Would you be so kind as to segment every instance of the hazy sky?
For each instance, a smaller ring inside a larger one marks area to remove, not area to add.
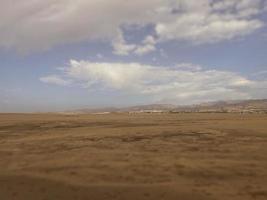
[[[0,0],[0,112],[51,111],[100,106],[121,106],[156,103],[189,104],[208,101],[259,98],[267,98],[267,0],[137,0],[133,1],[117,0]]]

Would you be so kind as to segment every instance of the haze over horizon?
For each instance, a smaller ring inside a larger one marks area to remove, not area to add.
[[[260,99],[267,99],[267,0],[138,0],[134,1],[114,0],[81,0],[77,1],[65,0],[40,0],[14,1],[0,0],[0,112],[20,112],[69,110],[79,108],[109,106],[127,106],[145,104],[165,103],[170,104],[193,104],[221,100]]]

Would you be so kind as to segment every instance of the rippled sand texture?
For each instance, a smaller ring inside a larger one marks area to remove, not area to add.
[[[267,115],[261,114],[211,114],[131,114],[82,115],[32,114],[0,114],[0,200],[6,200],[114,200],[233,200],[267,200]]]

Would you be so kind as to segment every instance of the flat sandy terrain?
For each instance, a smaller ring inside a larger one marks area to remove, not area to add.
[[[267,200],[267,115],[261,114],[134,114],[80,115],[31,114],[0,114],[0,200],[130,200],[243,200]]]

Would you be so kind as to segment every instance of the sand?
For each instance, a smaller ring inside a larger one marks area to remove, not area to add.
[[[111,200],[227,200],[248,200],[252,199],[267,200],[267,114],[217,114],[213,113],[201,114],[123,114],[89,115],[35,114],[0,114],[0,200],[7,200]]]

